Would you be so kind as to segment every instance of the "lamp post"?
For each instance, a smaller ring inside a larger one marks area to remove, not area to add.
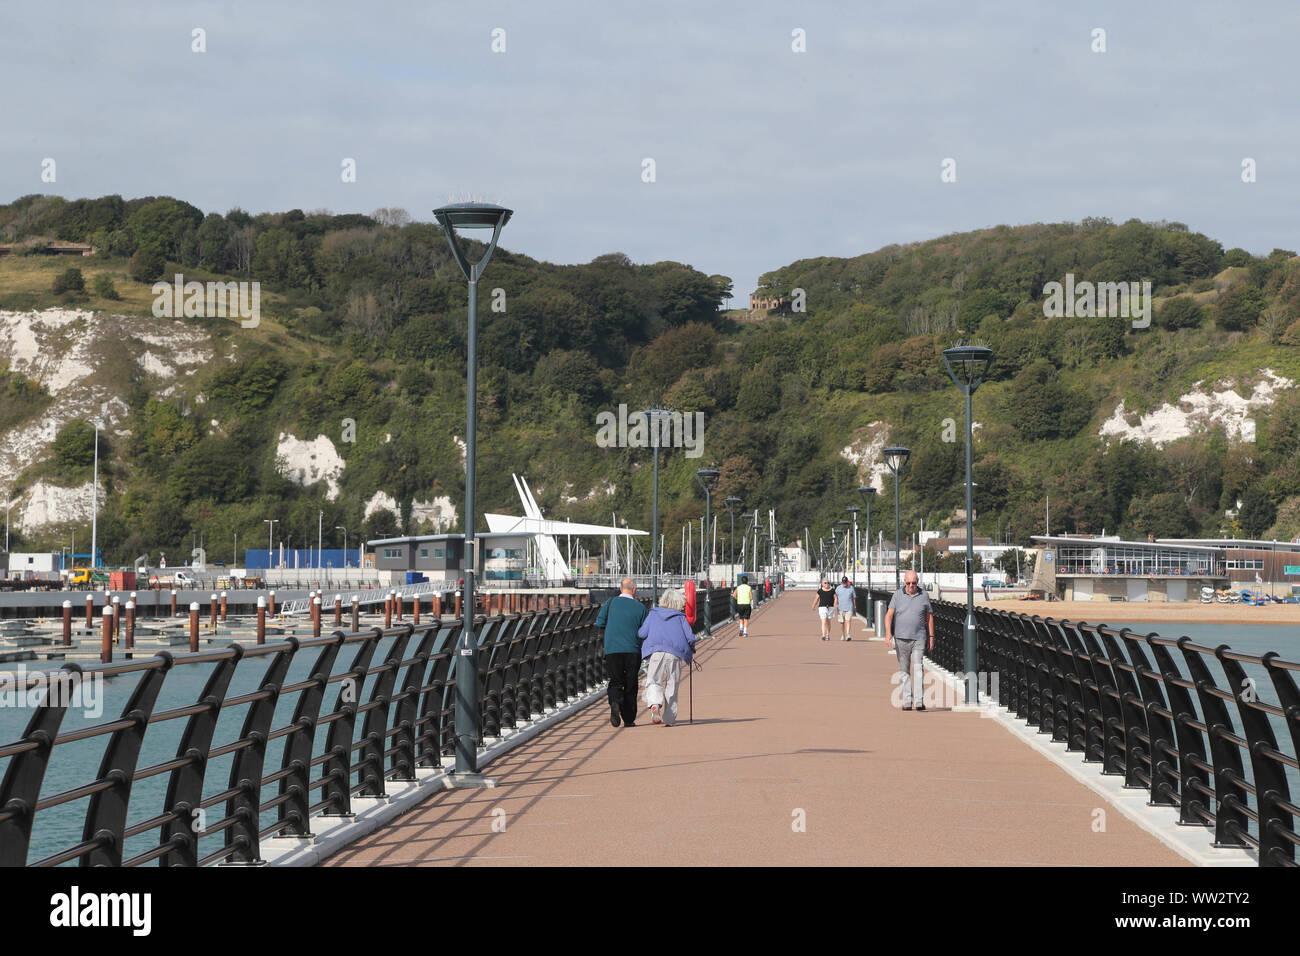
[[[942,354],[945,367],[950,377],[963,393],[965,400],[966,424],[966,553],[967,613],[964,629],[964,666],[967,674],[966,691],[966,705],[978,704],[978,692],[975,677],[977,669],[977,633],[973,614],[972,439],[972,396],[991,367],[993,352],[988,348],[968,345],[945,349]]]
[[[895,587],[897,591],[900,586],[900,564],[901,546],[899,542],[900,533],[899,510],[899,489],[900,475],[910,455],[910,449],[900,446],[889,446],[882,451],[887,466],[894,477],[895,503]]]
[[[467,202],[447,205],[434,210],[435,217],[445,233],[454,258],[468,283],[467,389],[466,416],[466,478],[464,550],[465,562],[463,606],[464,616],[456,659],[455,774],[470,783],[469,775],[477,775],[477,746],[480,730],[478,699],[477,651],[474,630],[474,581],[476,562],[475,513],[477,364],[477,285],[496,248],[501,231],[512,215],[512,210],[490,203]],[[457,240],[456,229],[492,229],[492,236],[478,262],[470,263]]]
[[[729,553],[729,572],[734,577],[734,529],[735,513],[734,509],[742,504],[742,500],[737,497],[733,496],[724,499],[724,505],[726,505],[730,518]]]
[[[649,409],[642,412],[646,417],[651,433],[653,450],[653,500],[650,568],[652,581],[653,606],[657,606],[661,553],[658,529],[658,470],[661,422],[672,413],[663,409]]]
[[[715,468],[697,470],[696,477],[706,496],[706,509],[704,517],[704,534],[708,532],[711,501],[711,491],[719,477],[719,471]],[[706,636],[711,633],[711,620],[708,583],[709,565],[707,560],[704,565],[705,576],[704,611]]]
[[[844,545],[844,555],[841,572],[847,569],[849,545],[848,539],[850,522],[846,519],[840,519],[836,521],[836,525],[839,529],[841,543]]]
[[[852,517],[852,539],[851,572],[852,586],[856,589],[856,574],[857,552],[858,535],[857,530],[857,515],[862,509],[856,506],[850,506],[846,510]]]
[[[343,526],[336,526],[335,530],[343,530],[343,566],[346,571],[348,564],[346,541],[347,529]]]
[[[268,569],[272,568],[273,538],[273,531],[274,525],[280,519],[264,519],[264,523],[268,523]]]
[[[90,552],[90,565],[92,569],[97,568],[97,519],[98,497],[98,442],[99,432],[104,422],[101,418],[97,417],[92,420],[95,428],[94,451],[94,467],[92,483],[92,542]]]

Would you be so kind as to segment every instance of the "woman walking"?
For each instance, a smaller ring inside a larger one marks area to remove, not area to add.
[[[695,645],[695,636],[684,614],[685,596],[682,590],[667,590],[660,597],[659,606],[652,609],[638,631],[638,636],[644,639],[641,656],[647,660],[645,693],[653,723],[671,726],[675,723],[678,703],[677,698],[682,662],[690,666]]]
[[[822,579],[819,590],[815,593],[812,607],[818,612],[821,628],[821,640],[830,641],[829,630],[831,621],[835,614],[836,595],[828,579]]]

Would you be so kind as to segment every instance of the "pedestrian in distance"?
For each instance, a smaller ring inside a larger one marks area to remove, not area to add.
[[[840,585],[835,589],[836,603],[836,611],[842,630],[841,641],[851,641],[851,623],[855,616],[856,592],[851,585],[849,577],[844,576]]]
[[[606,601],[597,615],[596,626],[604,629],[604,648],[608,683],[608,695],[611,726],[634,726],[637,710],[638,680],[641,658],[641,645],[638,632],[648,613],[644,605],[636,598],[636,586],[631,577],[625,577],[621,582],[621,593]]]
[[[835,592],[831,586],[831,582],[827,579],[822,579],[819,589],[815,592],[812,607],[818,613],[821,629],[821,640],[830,641],[829,631],[830,623],[835,613]]]
[[[638,630],[638,636],[643,639],[641,655],[647,660],[645,694],[653,724],[675,725],[678,708],[678,694],[682,663],[689,668],[692,664],[696,638],[684,614],[685,596],[681,590],[669,589],[661,595],[658,606],[652,609]]]
[[[903,588],[895,592],[891,598],[885,618],[886,645],[894,644],[899,664],[902,710],[924,711],[923,690],[923,660],[925,652],[934,648],[934,618],[928,595],[920,590],[916,571],[905,571]]]
[[[740,631],[739,637],[748,638],[748,625],[752,610],[753,590],[747,582],[747,575],[740,575],[737,587],[733,590],[732,595],[735,605]]]

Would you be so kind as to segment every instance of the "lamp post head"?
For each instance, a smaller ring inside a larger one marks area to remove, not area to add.
[[[717,482],[720,474],[717,468],[697,469],[696,476],[702,488],[709,494]]]
[[[862,508],[855,506],[850,506],[846,508],[847,512],[855,516],[862,511]]]
[[[858,491],[868,503],[873,499],[876,494],[876,489],[871,486],[859,486]]]
[[[909,448],[901,446],[889,446],[882,451],[887,466],[896,479],[905,466],[911,453]]]
[[[993,362],[993,351],[987,347],[971,345],[953,347],[943,350],[942,355],[945,367],[951,379],[964,393],[973,394],[982,382]]]
[[[732,496],[725,499],[723,503],[728,511],[734,513],[734,509],[738,507],[742,504],[742,500],[740,498]]]
[[[492,203],[465,202],[446,205],[432,211],[434,216],[446,234],[454,256],[465,277],[471,281],[475,281],[489,261],[496,247],[501,230],[513,214],[512,210]],[[493,233],[485,253],[477,263],[470,263],[456,239],[456,229],[492,229]]]

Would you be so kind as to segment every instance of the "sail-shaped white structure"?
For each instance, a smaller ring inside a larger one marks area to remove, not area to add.
[[[544,576],[548,579],[560,580],[572,577],[566,561],[555,540],[556,535],[647,535],[648,531],[545,519],[524,477],[511,474],[524,511],[524,517],[485,513],[489,531],[495,533],[531,533]]]

